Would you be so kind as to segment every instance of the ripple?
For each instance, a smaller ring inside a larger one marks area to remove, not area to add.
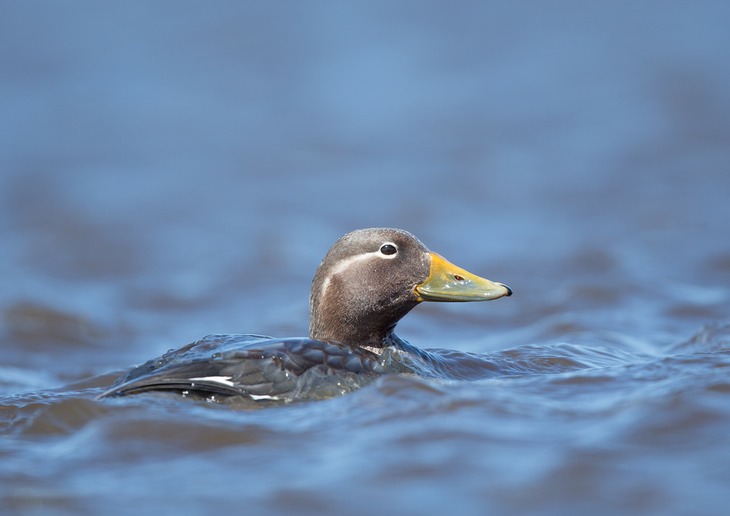
[[[600,346],[588,346],[566,342],[560,342],[549,344],[532,344],[492,353],[478,354],[447,350],[432,349],[420,355],[421,361],[417,364],[409,364],[418,374],[448,379],[475,380],[492,377],[516,375],[535,375],[556,374],[586,369],[609,367],[636,362],[644,361],[647,355],[625,349]]]
[[[49,393],[37,393],[6,399],[0,407],[0,422],[8,432],[29,437],[56,436],[72,434],[94,419],[108,411],[103,405],[84,398],[78,397],[78,393],[66,393],[62,395],[56,395]]]
[[[27,302],[20,302],[6,309],[3,315],[5,327],[14,341],[22,342],[25,349],[32,349],[43,350],[50,346],[56,349],[59,342],[66,346],[76,346],[81,347],[94,346],[109,333],[88,319],[80,315],[64,311],[48,306]]]
[[[721,351],[730,349],[730,320],[723,320],[704,325],[693,335],[688,340],[678,343],[670,349],[675,353],[682,352],[704,352]]]
[[[16,393],[19,391],[24,391],[39,390],[44,388],[57,382],[56,378],[46,372],[33,369],[9,366],[0,366],[0,392]]]

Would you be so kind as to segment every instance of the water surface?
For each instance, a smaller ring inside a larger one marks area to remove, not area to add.
[[[366,5],[223,3],[216,6],[6,2],[0,22],[0,236],[0,338],[0,512],[11,514],[241,513],[366,514],[723,514],[730,500],[730,145],[730,9],[724,1],[682,5],[659,2],[564,2],[549,4],[370,2]],[[459,266],[514,288],[515,296],[481,305],[421,305],[398,326],[399,335],[418,347],[451,350],[473,374],[470,381],[388,375],[345,397],[255,410],[161,397],[95,400],[96,395],[136,364],[214,332],[305,336],[310,278],[328,246],[347,230],[371,226],[402,226]]]

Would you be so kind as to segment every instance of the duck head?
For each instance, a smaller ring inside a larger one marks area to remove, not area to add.
[[[400,319],[422,301],[460,302],[485,301],[511,295],[511,289],[505,285],[479,277],[449,262],[438,254],[432,252],[413,235],[403,230],[387,228],[374,228],[353,231],[340,238],[329,250],[318,268],[313,280],[310,296],[310,337],[317,340],[336,341],[353,345],[374,348],[382,347]]]

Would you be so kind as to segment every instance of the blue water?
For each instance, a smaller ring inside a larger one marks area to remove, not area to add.
[[[724,514],[730,499],[730,36],[727,2],[472,3],[398,2],[280,4],[236,2],[206,4],[150,2],[135,4],[4,2],[0,19],[0,338],[0,513],[7,514],[249,513],[254,514]],[[497,374],[465,382],[394,374],[352,393],[323,401],[247,410],[189,400],[139,396],[117,401],[94,398],[133,366],[211,333],[305,336],[311,276],[328,247],[345,231],[369,226],[402,227],[457,265],[514,288],[515,296],[483,304],[423,304],[399,323],[398,334],[416,346],[475,354],[468,367],[496,364]]]

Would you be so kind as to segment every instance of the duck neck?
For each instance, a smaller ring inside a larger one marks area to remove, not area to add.
[[[385,324],[381,321],[370,317],[354,317],[350,314],[344,314],[340,312],[321,310],[311,309],[310,326],[310,338],[323,341],[338,342],[360,347],[375,348],[381,348],[387,345],[393,333],[397,320]]]
[[[411,303],[401,300],[396,303],[368,302],[357,301],[357,297],[342,293],[336,289],[331,289],[323,295],[312,297],[310,305],[310,338],[325,341],[333,341],[360,347],[379,348],[388,346],[397,322],[419,303],[415,300]]]
[[[351,281],[352,277],[343,277],[345,273],[336,274],[329,270],[320,267],[315,275],[310,296],[310,338],[325,341],[332,341],[359,347],[378,348],[388,346],[388,339],[392,334],[397,322],[419,303],[407,286],[394,282],[385,282],[369,287],[361,287],[362,282]]]

